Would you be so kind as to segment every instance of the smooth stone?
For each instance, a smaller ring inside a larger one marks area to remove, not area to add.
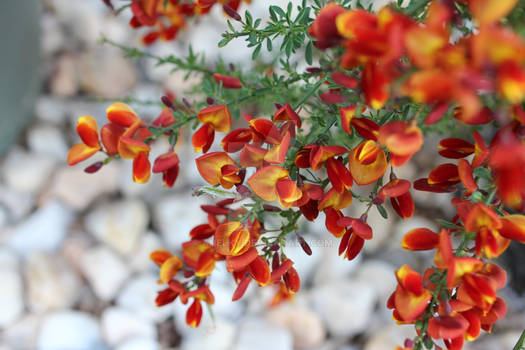
[[[73,211],[58,200],[50,200],[13,229],[8,245],[22,255],[28,255],[34,252],[39,251],[53,252],[59,248],[67,234],[70,225],[74,219],[74,215]]]
[[[145,338],[153,340],[157,339],[157,330],[154,324],[149,321],[139,317],[130,311],[116,307],[112,307],[105,309],[101,317],[102,332],[105,340],[108,345],[115,347],[128,341],[136,337]]]
[[[19,148],[14,147],[7,155],[2,168],[2,176],[7,186],[14,190],[27,193],[35,194],[45,185],[50,178],[55,166],[55,162],[52,158],[34,154],[24,151]]]
[[[20,318],[24,310],[24,290],[23,281],[18,271],[9,267],[0,267],[0,311],[0,329],[8,326]]]
[[[293,350],[293,337],[289,330],[276,325],[262,319],[250,318],[241,321],[235,344],[232,348],[234,350],[243,350],[247,349],[254,350],[266,350],[270,349],[275,350]]]
[[[88,165],[81,165],[73,167],[63,167],[58,169],[52,185],[51,193],[61,199],[71,207],[78,210],[84,210],[95,200],[102,195],[111,193],[115,191],[118,185],[118,181],[119,165],[113,162],[102,167],[98,172],[91,174],[87,174],[82,170]]]
[[[137,316],[156,323],[162,322],[173,314],[173,308],[169,305],[162,307],[156,307],[155,300],[158,291],[162,290],[165,287],[157,285],[158,276],[153,274],[143,274],[134,277],[127,281],[118,297],[117,296],[116,305],[131,312]]]
[[[120,201],[110,202],[104,203],[97,207],[87,214],[84,221],[86,230],[102,242],[108,245],[116,251],[122,254],[130,254],[136,250],[140,241],[141,237],[146,230],[149,220],[149,214],[148,209],[144,203],[138,200],[122,200]]]
[[[330,334],[335,337],[346,338],[356,335],[365,331],[369,324],[370,317],[374,310],[377,299],[377,291],[372,284],[363,281],[343,280],[339,280],[334,282],[324,284],[312,290],[311,295],[314,310],[321,316],[325,323]]]
[[[65,140],[63,131],[56,127],[49,125],[37,125],[29,130],[27,136],[27,142],[30,150],[35,153],[55,158],[57,161],[62,162],[67,158],[68,148]]]
[[[35,313],[40,313],[60,309],[64,309],[72,307],[77,300],[81,286],[81,282],[63,258],[43,252],[39,252],[28,256],[25,267],[25,275],[27,287],[27,296],[28,306],[31,311]]]
[[[127,279],[130,273],[129,268],[111,249],[105,246],[99,246],[86,251],[81,257],[81,268],[84,275],[89,282],[96,296],[104,301],[109,301],[113,299],[126,279]]]
[[[86,313],[75,311],[65,311],[48,314],[44,320],[41,328],[38,340],[38,350],[108,350],[102,340],[100,328],[98,323],[94,317]]]

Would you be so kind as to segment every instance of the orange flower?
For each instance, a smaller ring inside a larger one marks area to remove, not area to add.
[[[220,184],[226,189],[232,188],[234,184],[242,182],[238,174],[239,169],[231,158],[224,152],[211,152],[213,153],[206,154],[196,159],[196,164],[199,172],[205,181],[214,186]]]
[[[214,72],[213,77],[214,79],[217,84],[221,84],[222,82],[222,86],[227,89],[238,89],[242,88],[242,84],[240,80],[237,78],[220,74]]]
[[[394,310],[394,318],[401,322],[410,323],[417,319],[425,310],[432,297],[431,293],[423,287],[422,279],[420,274],[416,272],[408,265],[403,265],[400,269],[396,271],[396,277],[398,281],[397,288],[388,300],[387,307]]]
[[[195,270],[195,275],[202,278],[208,276],[214,270],[215,264],[215,257],[214,259],[215,252],[212,245],[204,241],[198,240],[192,240],[182,244],[182,257],[185,264]]]
[[[70,150],[68,154],[68,165],[74,165],[90,157],[101,149],[98,132],[98,127],[95,119],[90,116],[85,116],[78,119],[76,130],[82,141],[82,142],[74,145]]]
[[[409,250],[431,250],[436,248],[439,243],[440,235],[426,228],[417,228],[408,232],[404,235],[401,243],[403,248]]]
[[[349,156],[349,166],[350,172],[353,178],[358,185],[365,185],[374,182],[382,176],[386,170],[388,163],[387,165],[386,155],[376,142],[370,140],[362,143],[358,146],[350,151]]]
[[[164,186],[169,187],[173,186],[178,176],[179,170],[179,158],[175,152],[169,152],[159,156],[154,163],[152,172],[157,173],[161,172],[163,177]]]
[[[248,182],[255,194],[266,201],[271,201],[278,200],[282,206],[288,208],[295,204],[302,196],[302,191],[298,188],[296,183],[289,178],[289,175],[287,170],[278,166],[272,165],[260,169],[248,179]]]
[[[222,224],[217,227],[214,237],[214,246],[216,251],[220,254],[227,256],[237,256],[246,252],[250,247],[250,232],[239,222],[235,221],[231,221]]]
[[[391,154],[390,163],[393,166],[400,166],[406,163],[423,145],[423,138],[422,133],[418,126],[412,123],[408,123],[403,121],[394,121],[381,126],[379,130],[378,141],[381,145],[386,147]]]
[[[202,110],[197,115],[197,119],[204,125],[195,132],[192,138],[192,143],[196,152],[201,152],[206,153],[209,149],[214,139],[215,131],[224,132],[229,132],[231,125],[231,115],[226,105],[217,105],[208,107]]]
[[[497,214],[491,209],[482,203],[476,203],[467,216],[465,222],[465,228],[467,232],[476,232],[476,255],[481,256],[483,252],[488,259],[492,259],[504,252],[510,243],[510,240],[502,236],[499,231],[502,227],[501,221]]]

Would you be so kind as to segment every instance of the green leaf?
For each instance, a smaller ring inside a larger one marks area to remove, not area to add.
[[[267,38],[266,43],[267,49],[270,53],[271,52],[273,48],[272,44],[272,40],[269,38]]]
[[[262,44],[258,44],[252,54],[252,60],[255,60],[259,55],[261,48]]]
[[[228,38],[223,38],[223,39],[219,41],[218,46],[220,48],[221,48],[227,45],[230,41],[230,39]]]
[[[383,218],[388,219],[388,214],[386,210],[383,206],[379,205],[376,205],[377,209]]]
[[[255,20],[253,27],[256,28],[260,25],[261,21],[262,21],[261,18],[259,18]]]
[[[253,18],[249,11],[245,11],[245,19],[246,25],[251,27],[253,22]]]
[[[462,227],[455,224],[446,220],[440,219],[436,219],[437,222],[443,227],[449,229],[462,229]]]
[[[305,58],[306,62],[310,65],[313,63],[312,56],[312,43],[313,42],[309,41],[306,47],[305,54]]]
[[[270,14],[272,11],[275,12],[281,18],[286,16],[285,12],[280,7],[273,5],[271,6],[270,7]]]

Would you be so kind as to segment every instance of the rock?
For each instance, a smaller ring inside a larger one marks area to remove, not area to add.
[[[17,270],[19,267],[19,263],[18,258],[12,251],[5,247],[0,247],[0,268],[2,269],[13,270]]]
[[[242,350],[246,349],[255,350],[266,350],[270,349],[275,350],[293,350],[293,339],[292,335],[288,330],[260,319],[247,319],[240,322],[237,339],[235,345],[231,348],[234,350]]]
[[[2,340],[13,349],[35,349],[37,346],[38,331],[42,322],[42,317],[39,315],[29,314],[24,316],[4,330]]]
[[[54,97],[44,95],[39,98],[36,103],[35,108],[35,115],[39,120],[57,125],[63,124],[66,119],[67,111],[66,107],[64,102]]]
[[[19,253],[23,255],[27,255],[37,251],[42,251],[51,252],[57,250],[61,245],[67,233],[69,226],[74,218],[73,212],[59,201],[55,200],[45,202],[45,204],[23,222],[14,228],[8,244]]]
[[[80,273],[81,267],[81,259],[79,259],[89,248],[95,244],[94,238],[85,232],[75,230],[70,232],[64,241],[61,251],[61,255],[63,256],[65,260],[72,268]]]
[[[149,257],[151,252],[163,248],[163,243],[158,235],[151,232],[147,232],[143,237],[140,243],[138,249],[131,257],[128,264],[130,268],[134,271],[139,272],[144,272],[152,270],[156,270],[156,266]]]
[[[53,96],[63,97],[71,97],[77,94],[79,88],[78,67],[78,63],[76,57],[69,53],[64,53],[57,58],[54,62],[53,73],[50,78],[49,84],[49,88]]]
[[[8,222],[17,221],[26,216],[30,212],[34,205],[34,195],[27,193],[19,192],[1,185],[0,186],[0,206],[2,207],[2,211],[6,212]]]
[[[80,287],[80,282],[77,277],[63,259],[46,253],[34,253],[28,257],[25,267],[25,275],[27,286],[27,294],[28,306],[31,311],[36,313],[47,312],[47,311],[71,307],[76,302]]]
[[[93,174],[86,174],[83,170],[87,165],[72,167],[63,167],[58,170],[53,182],[51,193],[61,199],[70,206],[78,210],[84,210],[97,198],[102,195],[115,191],[118,185],[118,174],[120,169],[119,164],[112,162],[103,167],[97,172]]]
[[[173,314],[173,308],[169,306],[160,307],[160,308],[155,305],[155,300],[158,291],[163,289],[163,287],[157,284],[158,276],[153,274],[143,274],[130,279],[123,287],[121,292],[117,299],[116,304],[120,307],[129,311],[141,318],[155,322],[161,322]]]
[[[31,128],[27,135],[27,142],[29,147],[32,152],[46,156],[52,157],[58,161],[63,162],[67,159],[68,147],[65,141],[63,131],[55,127],[48,125],[38,125]]]
[[[136,315],[124,309],[114,307],[110,307],[104,311],[101,317],[102,332],[105,340],[108,345],[115,347],[123,343],[136,337],[143,339],[148,339],[155,340],[157,337],[157,331],[153,323],[149,321],[136,316]]]
[[[107,244],[121,254],[129,254],[136,250],[141,237],[146,229],[149,222],[149,214],[147,208],[143,202],[136,200],[124,200],[101,204],[85,216],[85,226],[87,230],[102,242]]]
[[[46,184],[50,177],[54,168],[55,162],[52,158],[42,156],[26,152],[16,147],[11,149],[7,156],[2,168],[2,176],[7,186],[17,191],[28,193],[36,193]]]
[[[412,339],[416,334],[413,325],[395,325],[393,320],[390,326],[381,328],[381,331],[374,332],[374,336],[368,341],[363,350],[376,350],[393,349],[397,346],[403,345],[405,340],[408,338]]]
[[[322,256],[314,275],[313,283],[316,285],[324,284],[334,280],[339,280],[347,277],[353,273],[360,264],[362,257],[361,253],[353,260],[349,261],[338,255],[338,250],[340,239],[338,238],[334,238],[331,234],[327,233],[322,240],[325,247],[321,252]]]
[[[81,268],[84,275],[89,282],[94,291],[95,295],[104,301],[110,301],[115,296],[122,284],[127,278],[129,274],[129,269],[112,250],[104,246],[100,246],[89,250],[81,257]]]
[[[129,340],[124,343],[116,348],[115,350],[157,350],[159,349],[159,345],[157,341],[153,339],[149,338],[141,338],[137,337]]]
[[[155,205],[153,215],[154,224],[162,235],[168,247],[180,249],[180,245],[185,241],[189,240],[189,233],[191,229],[197,225],[208,222],[205,213],[200,209],[200,205],[205,203],[199,198],[193,197],[188,193],[181,193],[181,194],[163,197]]]
[[[377,292],[372,284],[362,281],[341,280],[334,282],[325,284],[312,290],[311,297],[314,309],[321,316],[325,323],[330,334],[335,337],[348,338],[365,331],[369,324],[369,320],[375,306],[377,298]]]
[[[8,224],[9,220],[9,216],[7,211],[4,207],[0,206],[0,230],[1,230]]]
[[[397,282],[394,272],[397,268],[392,265],[380,260],[366,260],[360,267],[357,272],[357,279],[367,282],[374,286],[379,296],[380,303],[383,303],[379,306],[384,308],[386,301],[395,289]]]
[[[23,281],[17,270],[2,266],[0,269],[0,311],[0,328],[3,328],[9,325],[18,319],[22,314],[24,309],[23,290]]]
[[[107,349],[103,343],[99,325],[93,316],[85,313],[74,311],[65,311],[48,314],[43,322],[38,340],[38,350],[105,350]]]
[[[317,314],[306,308],[289,304],[285,304],[280,307],[272,310],[268,314],[268,318],[274,323],[282,327],[289,329],[293,336],[295,349],[318,348],[323,342],[326,336],[326,331],[322,322]]]
[[[137,80],[137,73],[130,60],[123,57],[119,51],[96,49],[97,50],[87,52],[82,55],[80,63],[80,83],[83,90],[98,97],[109,98],[116,98],[126,94],[135,84]]]
[[[217,318],[213,325],[207,325],[208,323],[204,318],[209,318],[209,315],[203,315],[203,324],[196,329],[190,329],[185,333],[180,346],[181,350],[192,350],[196,349],[203,350],[229,350],[232,348],[232,344],[236,336],[236,325],[230,321],[221,318]],[[186,325],[184,325],[185,328],[190,328]]]

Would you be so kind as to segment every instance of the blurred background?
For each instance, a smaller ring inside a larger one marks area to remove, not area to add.
[[[214,318],[205,310],[200,329],[189,329],[184,320],[186,308],[177,303],[158,309],[153,302],[160,287],[156,284],[158,271],[148,258],[150,251],[161,248],[176,251],[192,227],[207,220],[198,206],[211,198],[192,197],[192,188],[203,184],[192,161],[195,157],[187,142],[177,149],[182,162],[181,173],[173,190],[164,188],[158,175],[143,185],[133,184],[131,177],[131,162],[113,161],[96,174],[88,175],[82,171],[91,161],[72,167],[66,165],[68,148],[79,140],[74,131],[78,116],[92,115],[102,124],[105,119],[105,109],[111,102],[131,97],[154,104],[131,104],[144,119],[153,120],[161,111],[160,98],[167,90],[181,98],[192,82],[183,80],[184,72],[170,72],[170,67],[155,67],[154,61],[125,59],[120,49],[98,44],[101,34],[119,43],[139,48],[142,32],[129,29],[130,10],[115,18],[100,0],[3,0],[0,5],[0,35],[2,46],[0,80],[0,278],[0,350],[157,350],[162,349],[271,350],[390,350],[414,334],[412,326],[396,326],[385,306],[388,297],[395,287],[394,270],[406,263],[421,269],[433,255],[403,252],[400,246],[401,236],[410,229],[423,226],[437,230],[434,217],[451,217],[450,194],[415,193],[416,215],[405,222],[393,215],[386,221],[373,209],[368,220],[374,231],[374,239],[365,245],[365,251],[355,261],[349,262],[336,255],[339,242],[326,231],[322,215],[314,224],[301,223],[301,233],[310,244],[314,254],[308,257],[293,238],[285,250],[295,263],[302,280],[302,288],[293,301],[272,309],[267,306],[274,293],[273,287],[257,288],[253,282],[243,300],[232,303],[230,298],[236,285],[220,263],[210,282],[215,295]],[[173,42],[161,42],[149,48],[154,54],[183,56],[191,43],[196,52],[204,52],[209,63],[219,56],[243,69],[249,69],[250,53],[239,40],[219,50],[216,45],[225,26],[223,13],[218,7]],[[508,303],[509,315],[497,324],[491,337],[482,337],[465,349],[511,349],[525,325],[524,304],[514,272],[509,276],[514,287],[506,287],[501,293]],[[435,151],[438,138],[430,139],[414,160],[399,170],[398,177],[410,179],[422,177],[438,162]],[[250,8],[254,17],[265,17],[268,5],[285,1],[254,0]],[[167,139],[153,145],[152,158],[167,150]],[[349,208],[349,215],[358,215],[362,209],[356,204]],[[509,264],[517,264],[511,249]],[[116,8],[124,2],[114,1]]]

